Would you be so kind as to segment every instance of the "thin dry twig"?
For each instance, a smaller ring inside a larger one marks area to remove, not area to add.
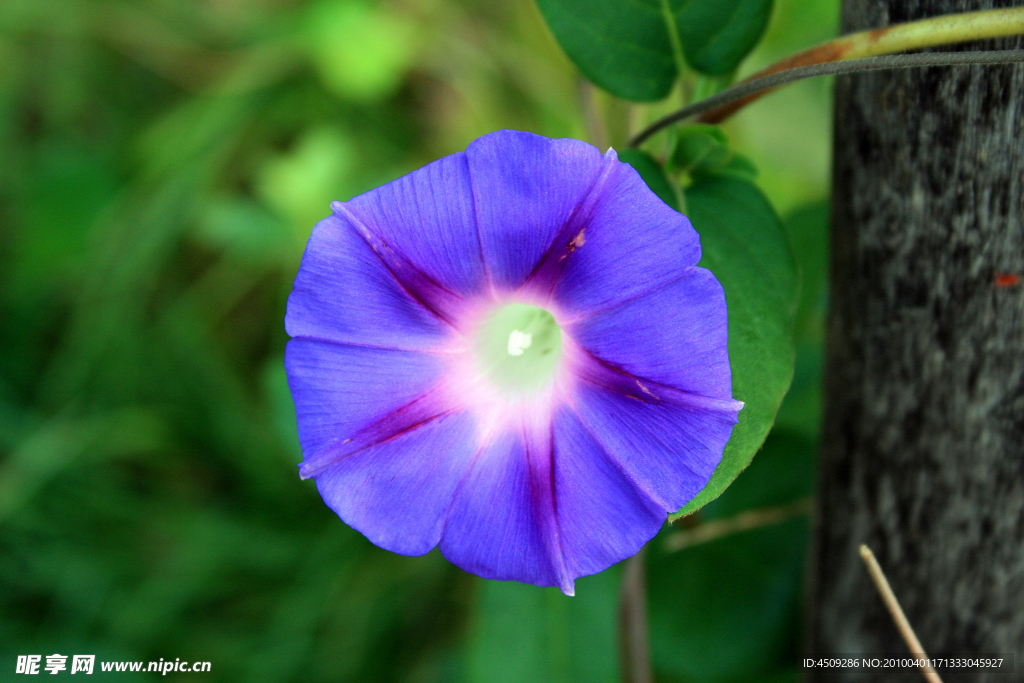
[[[931,683],[942,683],[941,679],[929,662],[928,657],[899,604],[882,570],[873,553],[867,545],[863,544],[860,547],[860,554],[867,567],[868,571],[891,614],[892,618],[914,657],[919,659],[919,666],[927,681]]]
[[[667,537],[664,542],[663,548],[665,552],[673,552],[739,532],[780,523],[794,517],[810,513],[813,499],[808,497],[783,505],[747,511],[728,518],[703,522],[692,528],[681,530]]]

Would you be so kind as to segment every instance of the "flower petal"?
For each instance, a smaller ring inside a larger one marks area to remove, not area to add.
[[[553,500],[550,452],[541,439],[527,439],[520,430],[498,434],[481,449],[454,499],[440,544],[441,553],[454,564],[484,578],[521,581],[543,586],[557,585],[567,594],[573,594],[573,584],[566,570],[558,542]]]
[[[285,324],[288,335],[385,348],[416,350],[440,346],[451,330],[442,320],[428,310],[400,285],[381,260],[351,226],[335,215],[319,222],[313,231],[303,257],[288,304]]]
[[[473,205],[473,196],[464,152],[440,159],[387,184],[358,196],[345,203],[335,202],[335,212],[345,212],[378,254],[390,262],[395,257],[407,269],[420,272],[427,279],[410,279],[406,285],[429,306],[437,293],[423,292],[424,287],[432,286],[458,296],[468,296],[482,291],[486,285]]]
[[[555,446],[555,498],[559,532],[567,568],[572,577],[594,574],[638,552],[645,543],[656,535],[666,519],[666,510],[643,491],[604,450],[571,409],[562,406],[553,422],[553,438]]]
[[[653,290],[679,277],[685,269],[696,264],[701,256],[699,238],[686,217],[667,206],[648,187],[632,167],[617,161],[611,149],[608,168],[572,220],[570,231],[559,236],[530,283],[550,287],[555,301],[560,309],[571,317],[605,309]]]
[[[727,318],[723,288],[709,270],[692,266],[678,279],[654,291],[568,325],[565,329],[579,346],[603,362],[632,375],[650,388],[657,383],[700,396],[731,399],[731,373],[727,349]]]
[[[585,379],[578,384],[573,407],[584,427],[605,452],[647,496],[661,505],[666,512],[675,512],[691,499],[706,485],[719,461],[736,422],[740,403],[729,400],[704,399],[702,403],[696,403],[693,396],[662,388],[657,397],[638,391],[634,394],[609,389]]]
[[[317,488],[326,503],[348,524],[365,535],[370,541],[382,548],[405,555],[422,555],[436,546],[441,536],[446,513],[453,496],[469,465],[475,450],[473,446],[475,425],[467,413],[446,415],[418,426],[391,439],[341,459],[316,476]]]
[[[606,161],[596,148],[582,141],[570,139],[550,139],[526,132],[503,130],[479,138],[468,147],[465,154],[470,173],[482,248],[490,278],[499,289],[513,290],[522,285],[557,237],[570,222],[601,174]]]
[[[335,460],[359,448],[364,448],[384,440],[432,416],[422,414],[409,416],[409,408],[433,409],[433,416],[447,412],[446,407],[424,406],[421,399],[436,385],[444,370],[438,357],[422,353],[350,346],[297,337],[287,343],[285,355],[285,364],[291,391],[295,401],[300,441],[305,456],[299,473],[304,477],[312,476]],[[355,444],[355,438],[371,431],[371,437]]]

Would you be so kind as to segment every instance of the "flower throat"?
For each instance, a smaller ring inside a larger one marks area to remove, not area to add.
[[[481,371],[495,387],[501,391],[519,395],[533,393],[546,387],[552,379],[562,354],[562,333],[552,314],[542,308],[514,302],[499,309],[478,329],[474,344],[478,365]]]

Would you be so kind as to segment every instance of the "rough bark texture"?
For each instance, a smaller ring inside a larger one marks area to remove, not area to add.
[[[831,307],[828,332],[825,423],[809,604],[808,654],[907,652],[857,554],[861,542],[873,548],[925,649],[932,655],[1016,652],[1015,675],[974,672],[944,673],[945,681],[1024,681],[1024,283],[1024,69],[1024,65],[917,69],[852,76],[837,80],[832,245]],[[1016,4],[953,0],[844,0],[842,31],[852,31],[954,12]],[[810,670],[808,680],[920,681],[917,671],[843,672]],[[955,50],[1020,47],[1017,39],[965,45]]]

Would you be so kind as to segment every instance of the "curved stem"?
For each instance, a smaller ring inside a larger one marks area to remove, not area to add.
[[[663,552],[671,553],[736,533],[782,523],[796,517],[809,514],[812,510],[813,498],[807,497],[784,505],[748,510],[731,517],[701,522],[690,528],[677,531],[667,537],[663,545]]]
[[[727,110],[731,113],[761,95],[786,83],[816,76],[913,67],[1009,63],[1024,62],[1024,50],[1006,50],[1004,51],[947,52],[893,55],[844,60],[791,68],[756,78],[746,80],[713,96],[682,108],[657,120],[630,140],[628,146],[637,147],[657,132],[679,121],[698,116],[702,122],[716,122],[722,119],[711,116]]]
[[[747,78],[740,85],[795,68],[886,55],[939,45],[1024,34],[1024,7],[962,13],[930,18],[842,36],[786,58]],[[701,119],[704,123],[718,123],[765,93],[767,89],[763,88],[720,105],[712,111],[707,109]],[[647,129],[634,138],[642,141],[652,134]]]

